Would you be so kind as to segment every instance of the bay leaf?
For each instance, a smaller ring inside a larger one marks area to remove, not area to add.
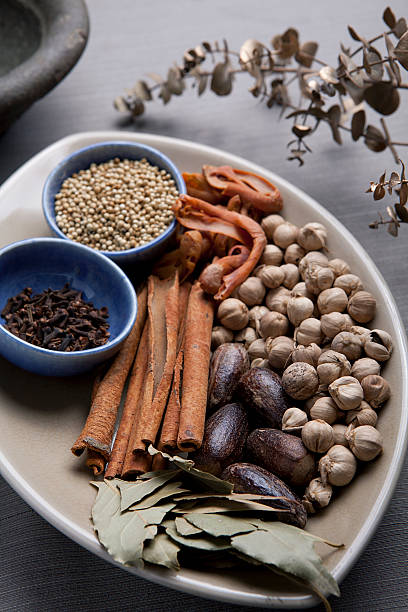
[[[150,508],[161,502],[164,499],[168,497],[172,497],[180,493],[186,492],[189,490],[180,487],[182,481],[175,481],[177,482],[172,482],[165,485],[151,495],[146,496],[139,502],[128,507],[128,509],[132,511]]]
[[[130,512],[121,512],[121,492],[118,486],[130,484],[116,479],[115,480],[95,483],[98,489],[98,494],[92,509],[92,521],[99,540],[116,561],[126,564],[133,564],[140,567],[143,563],[142,554],[144,542],[155,537],[157,533],[157,525],[162,522],[168,512],[175,507],[175,503],[169,502],[158,507]],[[123,487],[124,492],[127,487]]]
[[[187,536],[196,534],[201,533],[201,529],[197,528],[192,524],[187,521],[184,517],[176,517],[175,522],[175,526],[178,533],[183,536]]]
[[[210,499],[199,501],[183,502],[179,502],[175,511],[177,513],[183,514],[188,513],[205,513],[212,514],[222,512],[265,512],[269,513],[284,512],[288,512],[285,510],[279,510],[275,508],[254,502],[242,500],[240,501],[226,497],[225,498],[215,499],[214,500]]]
[[[304,581],[318,591],[326,595],[331,594],[340,595],[339,588],[335,580],[324,566],[320,558],[314,550],[314,543],[322,540],[305,531],[292,526],[277,522],[265,524],[263,529],[231,537],[231,545],[241,553],[251,557],[263,563],[277,568]]]
[[[121,510],[124,511],[132,505],[138,502],[148,495],[152,493],[174,477],[178,473],[174,471],[168,471],[158,476],[154,476],[148,480],[134,483],[130,483],[123,481],[118,481],[117,486],[119,487],[121,494]]]
[[[176,542],[187,547],[202,550],[212,551],[229,550],[231,547],[228,539],[224,538],[215,538],[207,534],[187,536],[181,536],[174,527],[170,525],[166,527],[166,532],[171,539]]]
[[[106,529],[111,519],[120,509],[120,500],[121,502],[120,492],[116,486],[114,480],[110,481],[98,482],[91,482],[92,485],[98,488],[97,496],[92,508],[91,516],[94,526],[98,524],[98,529],[102,530]]]
[[[223,536],[228,537],[243,533],[247,533],[255,530],[258,528],[250,522],[250,519],[244,519],[230,516],[223,514],[187,514],[183,517],[195,527],[215,537]]]
[[[144,561],[157,565],[161,565],[171,569],[179,569],[179,564],[177,556],[180,548],[166,533],[160,533],[155,536],[155,538],[147,542],[143,549],[142,557]]]
[[[165,458],[167,459],[177,467],[189,474],[193,479],[207,486],[211,490],[221,493],[231,493],[233,489],[233,485],[232,484],[206,472],[200,470],[194,467],[194,461],[177,456],[170,456],[169,454],[156,450],[151,444],[147,450],[153,456],[159,453]]]

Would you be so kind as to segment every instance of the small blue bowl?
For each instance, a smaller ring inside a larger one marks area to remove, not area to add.
[[[54,376],[70,376],[80,374],[92,369],[114,355],[119,349],[133,327],[137,312],[137,298],[134,288],[125,274],[115,263],[91,248],[69,241],[53,238],[35,238],[21,241],[9,245],[0,250],[0,312],[4,308],[9,298],[18,294],[26,287],[32,287],[33,294],[40,293],[46,289],[60,289],[68,282],[73,289],[81,291],[83,299],[94,304],[97,309],[107,305],[109,313],[108,320],[110,337],[107,343],[99,347],[80,351],[61,352],[39,347],[22,340],[7,330],[4,326],[5,320],[0,316],[0,354],[19,367],[41,375]]]
[[[70,240],[61,230],[56,223],[55,210],[55,196],[60,190],[63,182],[74,173],[87,168],[93,163],[99,164],[115,158],[137,160],[144,158],[152,164],[167,171],[172,177],[175,182],[179,193],[186,193],[186,187],[180,172],[170,159],[156,149],[139,143],[123,141],[110,141],[95,144],[85,147],[71,154],[61,161],[48,176],[44,186],[42,198],[43,211],[48,224],[54,234],[66,240]],[[174,219],[166,230],[159,236],[146,245],[122,251],[98,251],[122,266],[126,266],[130,264],[151,264],[165,252],[175,237],[178,222]]]

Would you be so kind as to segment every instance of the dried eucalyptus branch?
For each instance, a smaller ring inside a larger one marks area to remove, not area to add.
[[[244,73],[253,79],[248,92],[266,103],[267,107],[280,106],[283,112],[290,111],[285,117],[293,120],[292,131],[294,137],[288,144],[290,160],[296,160],[303,166],[305,153],[312,151],[307,141],[322,123],[328,124],[335,143],[342,144],[342,132],[350,132],[353,141],[362,140],[371,151],[380,152],[389,149],[396,163],[400,160],[397,147],[408,146],[408,142],[394,141],[382,116],[378,127],[366,123],[365,103],[384,117],[391,115],[400,107],[400,91],[408,90],[408,82],[402,81],[401,68],[408,72],[408,26],[405,18],[397,18],[388,6],[382,16],[388,30],[368,39],[357,33],[353,27],[348,26],[348,32],[357,47],[353,50],[341,44],[337,66],[332,66],[316,57],[318,42],[310,41],[300,44],[297,29],[291,28],[272,38],[270,46],[253,39],[246,40],[239,52],[230,50],[227,41],[212,44],[205,42],[184,52],[182,63],[169,67],[166,79],[152,72],[148,76],[151,82],[140,80],[123,96],[119,96],[114,103],[117,110],[129,113],[135,118],[145,111],[145,103],[159,97],[166,105],[174,95],[181,95],[190,79],[199,96],[209,89],[221,97],[231,94],[235,77]],[[408,215],[400,195],[400,203],[391,209],[390,221],[378,220],[371,227],[387,224],[389,233],[396,235],[400,222],[406,223]],[[383,176],[373,189],[375,199],[390,185]],[[402,172],[400,179],[400,193],[408,189]],[[297,105],[292,102],[295,85],[297,83],[299,101]],[[383,47],[374,46],[379,41]]]

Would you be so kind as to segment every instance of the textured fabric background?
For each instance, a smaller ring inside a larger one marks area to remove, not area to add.
[[[319,0],[313,2],[264,0],[190,0],[137,2],[133,0],[89,0],[91,31],[87,49],[73,72],[54,90],[29,110],[0,140],[0,183],[26,160],[52,142],[73,132],[114,128],[132,129],[133,125],[113,110],[112,99],[148,72],[164,73],[172,61],[180,58],[184,50],[202,41],[228,38],[231,48],[237,49],[249,36],[266,41],[289,26],[299,27],[302,40],[320,41],[319,57],[335,62],[339,41],[349,44],[346,26],[350,23],[364,36],[384,30],[381,17],[384,6],[379,0],[330,2]],[[159,102],[151,104],[134,129],[189,139],[225,149],[270,168],[303,189],[337,216],[351,231],[371,255],[389,284],[406,324],[408,320],[408,294],[407,271],[408,232],[405,227],[396,241],[383,231],[369,230],[368,223],[376,217],[377,207],[364,192],[370,179],[376,179],[385,168],[392,168],[393,161],[389,153],[374,154],[346,136],[342,148],[333,143],[324,125],[312,140],[313,151],[303,168],[286,161],[286,144],[290,137],[289,122],[277,119],[278,110],[269,110],[248,94],[249,81],[244,77],[236,81],[235,92],[226,98],[217,98],[209,92],[198,100],[194,92],[188,92],[165,107]],[[190,611],[243,612],[250,609],[205,600],[166,589],[137,578],[102,561],[63,536],[35,513],[0,478],[0,611],[54,612],[61,611],[138,612]],[[389,509],[370,544],[342,585],[342,598],[333,602],[333,610],[343,612],[408,611],[408,498],[408,469],[405,465]],[[407,109],[389,121],[394,137],[407,130]],[[404,15],[405,1],[396,0],[392,7],[399,17]]]

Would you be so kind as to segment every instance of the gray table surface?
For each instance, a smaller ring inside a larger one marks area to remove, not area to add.
[[[277,111],[269,110],[245,92],[250,83],[244,78],[237,82],[235,94],[220,99],[209,93],[198,99],[193,91],[185,94],[165,107],[160,103],[149,104],[147,114],[134,125],[118,115],[112,107],[112,99],[146,72],[165,73],[170,63],[179,58],[184,50],[204,40],[228,39],[233,49],[251,36],[266,41],[289,26],[299,27],[302,40],[319,40],[319,56],[335,62],[339,40],[348,43],[346,27],[349,22],[364,36],[383,31],[381,16],[384,6],[379,0],[364,3],[348,0],[336,3],[317,0],[308,3],[297,0],[282,3],[275,0],[190,0],[137,2],[133,0],[88,0],[91,30],[87,49],[75,69],[59,86],[31,108],[0,140],[0,183],[25,161],[49,144],[73,132],[116,128],[136,130],[183,138],[219,147],[252,160],[276,172],[304,190],[335,214],[363,245],[386,278],[406,325],[408,321],[407,245],[408,232],[404,227],[397,241],[385,233],[368,229],[368,224],[376,215],[377,207],[364,192],[367,182],[394,164],[388,152],[376,155],[347,138],[342,148],[333,144],[324,125],[313,141],[314,152],[301,169],[286,160],[286,144],[289,137],[289,122],[277,121]],[[0,477],[0,611],[158,611],[244,611],[249,609],[194,597],[149,583],[112,566],[79,547],[43,520]],[[406,462],[391,503],[373,539],[341,587],[342,599],[333,601],[334,611],[371,611],[408,610],[408,496],[408,467]],[[406,132],[407,109],[390,121],[394,134]],[[392,7],[399,16],[404,15],[404,1],[396,0]]]

